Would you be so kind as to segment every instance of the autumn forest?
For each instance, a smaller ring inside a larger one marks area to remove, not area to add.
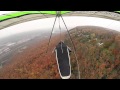
[[[72,39],[74,43],[76,50],[75,50],[79,62],[80,76],[81,79],[120,79],[120,33],[116,31],[108,29],[102,27],[90,26],[79,26],[74,28],[69,31]],[[1,70],[0,68],[0,79],[48,79],[60,79],[60,77],[57,64],[55,57],[55,53],[52,53],[52,52],[54,48],[60,40],[60,36],[58,35],[54,35],[51,40],[48,52],[46,54],[46,51],[48,43],[48,39],[45,40],[41,42],[36,43],[33,45],[29,46],[29,48],[25,49],[24,52],[17,54],[13,56],[11,61],[5,65]],[[67,32],[62,34],[62,40],[64,40],[65,44],[69,46],[72,50],[71,55],[70,53],[71,62],[71,66],[72,72],[70,80],[71,79],[78,79],[78,72],[77,65],[73,51],[74,49]]]

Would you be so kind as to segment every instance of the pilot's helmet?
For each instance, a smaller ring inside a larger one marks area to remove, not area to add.
[[[63,44],[64,42],[65,41],[60,41],[59,44]]]

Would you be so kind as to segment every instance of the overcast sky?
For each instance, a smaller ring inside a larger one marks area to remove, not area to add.
[[[108,19],[93,17],[77,16],[65,16],[67,17],[63,17],[65,21],[68,28],[69,29],[73,28],[77,26],[84,26],[86,25],[99,26],[112,29],[119,31],[120,31],[120,22],[118,21]],[[54,19],[56,18],[47,18],[45,19],[40,19],[27,22],[19,24],[9,27],[8,27],[4,29],[0,30],[0,37],[3,37],[11,35],[22,32],[26,32],[36,30],[42,30],[40,31],[47,30],[51,30],[53,25]],[[15,11],[4,11],[6,12],[0,11],[0,15],[2,14],[6,14],[12,12],[17,12]],[[54,32],[58,30],[58,19],[55,26]],[[63,23],[61,20],[61,25],[63,31],[65,28]]]

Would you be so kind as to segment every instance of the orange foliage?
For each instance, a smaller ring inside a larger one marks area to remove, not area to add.
[[[77,27],[73,29],[72,29],[70,34],[71,34],[73,41],[77,50],[76,51],[79,62],[80,70],[80,74],[81,78],[89,79],[100,78],[98,79],[105,78],[119,78],[120,76],[120,57],[120,33],[107,29],[99,27],[88,26],[84,26],[80,27]],[[75,59],[73,59],[74,55],[71,55],[72,61],[72,63],[76,63]],[[76,70],[77,66],[77,65],[73,67],[73,72]],[[77,73],[73,73],[73,77],[74,76],[77,76]],[[99,46],[98,43],[103,43],[103,45]],[[68,38],[66,38],[66,42],[68,42]],[[76,65],[74,64],[73,64],[71,65]],[[93,36],[94,34],[94,38]],[[72,60],[74,60],[73,62]],[[77,28],[77,31],[76,29]]]
[[[53,36],[51,40],[49,48],[48,53],[46,53],[47,46],[48,44],[48,40],[45,40],[40,43],[34,44],[34,46],[31,46],[23,52],[13,57],[13,60],[11,60],[11,63],[7,65],[1,70],[0,74],[0,78],[5,78],[16,79],[14,78],[21,79],[27,79],[25,78],[32,79],[60,79],[60,76],[58,72],[58,67],[56,62],[55,53],[52,53],[52,51],[57,44],[60,40],[61,39],[57,36]],[[62,38],[63,40],[64,38],[64,33]]]

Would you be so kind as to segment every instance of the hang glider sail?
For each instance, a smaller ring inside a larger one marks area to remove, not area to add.
[[[0,22],[2,21],[6,21],[5,20],[19,17],[27,15],[36,14],[42,14],[55,15],[57,14],[56,11],[21,11],[12,13],[8,14],[2,15],[0,17]],[[61,11],[60,10],[61,14],[65,14],[73,11]],[[116,11],[114,12],[120,13],[120,11]],[[75,11],[74,10],[74,12],[75,12]]]
[[[57,11],[17,11],[19,12],[14,12],[1,15],[0,16],[0,30],[10,26],[25,22],[33,20],[45,18],[50,17],[55,17],[55,16],[57,13]],[[76,11],[61,11],[59,12],[63,15],[67,15],[65,14],[70,15],[77,15],[80,16],[78,15],[82,12],[80,12],[76,14],[72,12],[78,12]],[[115,11],[113,12],[120,13],[120,11]]]
[[[50,17],[54,17],[56,15],[56,11],[20,11],[16,12],[13,12],[8,14],[2,15],[0,15],[0,30],[10,26],[25,22],[33,20],[45,18]],[[61,13],[62,15],[70,12],[71,11],[69,11],[61,11]]]
[[[45,14],[52,15],[56,15],[56,11],[22,11],[20,12],[16,12],[4,15],[1,15],[0,17],[0,21],[5,21],[5,20],[19,17],[27,15],[36,14]],[[65,14],[71,11],[61,11],[61,14]]]

